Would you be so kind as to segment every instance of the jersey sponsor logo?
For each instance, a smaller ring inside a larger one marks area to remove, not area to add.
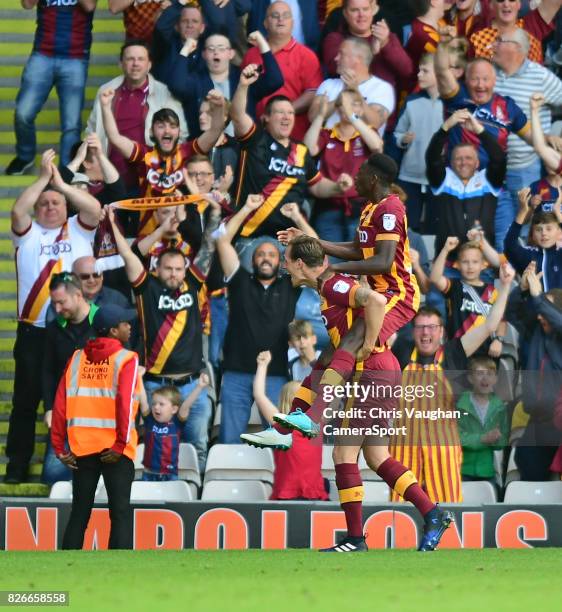
[[[508,119],[507,121],[503,119],[503,113],[501,113],[501,118],[498,114],[498,109],[496,109],[496,113],[487,108],[479,107],[474,114],[475,118],[481,121],[488,122],[498,125],[504,128],[508,128],[509,123]]]
[[[152,185],[158,186],[165,189],[168,189],[174,186],[183,182],[183,176],[182,171],[178,170],[173,173],[169,175],[164,174],[157,171],[152,168],[148,170],[146,177],[148,182]]]
[[[350,288],[350,284],[342,280],[339,280],[334,284],[333,289],[336,292],[344,294],[348,292]]]
[[[158,306],[158,310],[167,310],[180,311],[189,308],[193,305],[193,299],[189,292],[180,296],[176,299],[166,295],[161,295],[159,299]]]
[[[78,4],[78,0],[45,0],[46,7],[57,7],[74,6]]]
[[[297,167],[290,164],[285,160],[278,158],[272,157],[270,160],[268,171],[283,174],[290,176],[304,176],[305,172],[304,168]]]
[[[72,252],[71,242],[64,242],[60,241],[52,244],[41,244],[40,251],[40,256],[45,255],[49,257],[57,257],[61,254],[68,253]]]
[[[386,213],[388,214],[383,214],[383,228],[388,231],[392,230],[395,228],[396,222],[396,217],[394,214]]]
[[[368,241],[368,232],[364,230],[358,229],[359,242],[362,243],[367,243]]]
[[[468,298],[463,298],[462,304],[460,308],[461,312],[468,312],[482,315],[487,316],[489,313],[492,307],[490,304],[483,304],[484,308],[484,313],[478,305]]]

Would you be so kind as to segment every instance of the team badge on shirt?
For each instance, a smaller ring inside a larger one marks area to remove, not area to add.
[[[393,214],[384,214],[383,217],[383,228],[388,231],[392,230],[395,228],[396,222],[396,216]]]

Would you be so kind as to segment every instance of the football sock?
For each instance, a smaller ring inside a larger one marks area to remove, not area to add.
[[[379,466],[377,474],[394,490],[407,501],[412,503],[424,517],[436,507],[425,492],[418,483],[413,473],[401,463],[397,461],[394,458],[390,457]]]
[[[338,489],[340,502],[341,507],[345,514],[348,536],[353,537],[363,537],[362,503],[364,492],[362,481],[357,463],[348,463],[335,465],[336,477],[336,484]]]

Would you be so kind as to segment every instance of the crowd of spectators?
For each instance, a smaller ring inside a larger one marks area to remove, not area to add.
[[[91,321],[98,308],[110,303],[138,311],[130,343],[141,355],[147,397],[142,410],[146,438],[162,435],[194,444],[204,471],[214,408],[221,407],[219,443],[240,443],[255,399],[265,424],[280,405],[286,411],[299,386],[285,384],[306,378],[329,340],[322,324],[320,296],[311,287],[294,287],[282,270],[284,248],[276,234],[292,226],[331,242],[353,243],[365,199],[358,194],[353,180],[372,153],[385,152],[399,167],[398,183],[407,211],[411,261],[427,309],[393,338],[402,367],[411,362],[411,351],[444,344],[451,364],[462,339],[484,323],[503,290],[497,271],[508,260],[517,273],[503,318],[496,331],[473,347],[464,386],[457,399],[464,415],[458,426],[464,457],[462,478],[494,481],[493,451],[516,445],[515,459],[523,479],[546,480],[561,469],[554,457],[560,443],[562,351],[562,137],[555,117],[562,109],[560,0],[413,0],[405,4],[384,0],[199,0],[108,0],[111,13],[123,13],[125,36],[119,59],[122,73],[98,89],[83,133],[81,121],[97,0],[53,2],[22,0],[24,9],[37,9],[36,41],[23,73],[15,114],[16,149],[6,174],[17,175],[30,171],[36,156],[35,120],[53,85],[59,95],[61,132],[58,164],[53,150],[43,152],[38,179],[19,196],[12,210],[12,230],[17,262],[18,300],[14,393],[8,438],[6,482],[24,482],[33,452],[36,412],[42,399],[48,426],[57,383],[72,352],[96,334]],[[144,463],[147,479],[177,477],[154,454],[158,443]],[[68,477],[48,446],[42,475],[46,483]],[[522,437],[510,435],[512,414],[522,409],[525,416]],[[324,500],[327,495],[312,474],[305,495]]]

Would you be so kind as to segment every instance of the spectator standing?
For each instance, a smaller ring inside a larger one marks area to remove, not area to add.
[[[46,328],[42,377],[43,404],[45,413],[44,420],[48,428],[51,428],[53,406],[58,385],[68,362],[75,351],[84,347],[88,341],[97,337],[92,322],[98,307],[85,299],[79,278],[73,273],[64,272],[52,276],[49,286],[51,305],[55,318],[50,321]],[[52,448],[49,436],[45,453],[41,481],[50,485],[59,480],[71,480],[71,470],[58,460]]]
[[[97,312],[93,322],[99,337],[88,342],[85,348],[74,353],[58,386],[53,413],[51,441],[58,458],[73,471],[73,495],[71,512],[63,538],[63,549],[82,549],[84,537],[94,502],[94,497],[99,478],[103,477],[108,496],[111,526],[109,541],[109,549],[132,548],[132,515],[130,507],[130,497],[137,443],[135,419],[138,410],[141,381],[138,371],[138,355],[123,348],[131,333],[127,313],[114,306]],[[65,451],[65,441],[68,436],[69,451]],[[99,424],[93,427],[93,421]]]
[[[226,173],[229,166],[234,176],[236,175],[240,153],[240,147],[238,141],[223,131],[213,148],[208,152],[208,156],[212,164],[215,177],[222,177]],[[206,100],[201,103],[199,110],[199,130],[202,133],[210,129],[211,125],[211,105]],[[225,103],[225,123],[229,121],[230,103]]]
[[[366,123],[382,135],[385,123],[395,107],[395,94],[393,88],[389,83],[370,74],[369,67],[372,60],[372,52],[368,42],[361,38],[351,37],[342,42],[336,57],[337,69],[340,78],[326,79],[316,91],[316,95],[309,111],[309,119],[313,120],[317,113],[321,100],[321,96],[326,95],[329,101],[328,118],[326,122],[326,127],[332,128],[338,121],[338,117],[335,111],[335,102],[339,94],[345,89],[359,92],[364,100],[364,109],[363,116]]]
[[[283,96],[272,97],[266,105],[263,129],[258,128],[246,111],[248,88],[259,76],[256,65],[249,65],[242,72],[239,85],[232,103],[231,114],[236,136],[241,142],[241,163],[236,190],[238,207],[243,203],[249,194],[263,194],[263,204],[244,221],[237,244],[239,252],[245,249],[250,253],[254,250],[256,237],[269,236],[273,242],[278,231],[290,226],[290,219],[281,212],[282,204],[295,202],[301,209],[307,193],[320,198],[329,198],[343,195],[353,186],[350,175],[342,174],[335,183],[319,173],[307,147],[291,138],[295,119],[295,110],[289,99]]]
[[[497,381],[497,366],[493,360],[483,357],[473,357],[468,364],[468,381],[472,391],[465,391],[459,398],[456,405],[461,414],[458,424],[463,456],[461,472],[463,481],[488,481],[496,488],[494,460],[494,450],[501,450],[507,445],[509,432],[506,405],[494,392]]]
[[[184,399],[197,384],[202,367],[203,355],[201,319],[198,293],[209,271],[214,247],[211,235],[218,227],[220,216],[220,207],[214,203],[204,234],[201,247],[194,261],[187,267],[188,260],[180,250],[171,248],[160,254],[155,274],[148,274],[142,262],[133,252],[116,225],[113,211],[109,210],[109,217],[114,233],[118,250],[124,261],[127,275],[137,299],[137,307],[143,330],[145,349],[144,365],[146,369],[144,381],[148,393],[161,385],[172,385],[178,387]],[[184,431],[184,437],[195,446],[202,472],[206,462],[209,420],[211,416],[207,393],[203,392],[192,407]]]
[[[153,78],[149,73],[151,64],[148,47],[141,41],[127,41],[121,49],[120,60],[123,74],[102,85],[96,95],[91,113],[88,119],[87,132],[98,134],[103,151],[118,170],[131,196],[138,195],[138,179],[134,168],[127,163],[127,158],[115,147],[109,147],[109,141],[103,122],[101,96],[103,92],[110,90],[115,92],[111,101],[112,110],[119,133],[133,141],[145,145],[151,142],[151,130],[154,113],[163,108],[169,108],[179,116],[180,138],[183,142],[187,135],[186,123],[181,106],[171,95],[167,87]]]
[[[289,361],[289,375],[291,380],[299,382],[303,381],[312,371],[312,367],[320,355],[320,351],[316,350],[317,339],[310,321],[298,320],[294,320],[289,325],[288,331],[289,335],[289,344],[292,350],[297,353],[297,356]]]
[[[312,155],[320,159],[320,172],[329,179],[336,180],[343,173],[355,176],[363,162],[374,152],[382,152],[383,144],[378,132],[370,127],[363,119],[364,111],[364,102],[358,91],[343,91],[337,98],[335,107],[340,120],[333,128],[321,128],[329,108],[328,98],[324,97],[323,102],[306,135],[304,141]],[[337,197],[325,200],[317,200],[315,227],[321,238],[335,242],[347,242],[353,240],[358,223],[361,209],[365,201],[353,187],[344,197]]]
[[[403,47],[399,38],[395,33],[390,31],[389,26],[384,17],[386,13],[378,7],[380,3],[375,0],[347,0],[343,2],[342,19],[336,30],[327,34],[322,44],[322,61],[330,77],[336,77],[338,73],[336,57],[342,42],[347,38],[352,36],[365,39],[369,44],[374,55],[370,65],[370,73],[391,84],[397,93],[402,84],[411,80],[415,72],[415,66]]]
[[[457,36],[469,39],[473,33],[489,24],[492,18],[490,4],[490,0],[455,0],[453,7],[446,14],[446,21],[455,28]]]
[[[239,81],[240,69],[232,63],[235,53],[228,38],[221,34],[211,34],[204,39],[201,65],[194,71],[194,62],[189,62],[189,56],[195,48],[194,40],[189,39],[176,56],[172,64],[168,85],[173,94],[182,102],[188,122],[189,132],[192,137],[200,134],[198,111],[210,90],[220,90],[226,100],[231,100]],[[249,35],[249,41],[259,49],[258,62],[265,68],[261,78],[250,89],[250,114],[255,115],[255,103],[271,95],[282,87],[284,79],[276,59],[271,50],[268,43],[259,31]],[[232,136],[232,129],[229,125],[227,129]]]
[[[52,88],[57,87],[61,131],[60,150],[60,163],[65,166],[70,160],[72,146],[80,140],[81,119],[92,38],[92,23],[97,0],[75,0],[71,2],[50,2],[46,0],[22,0],[23,9],[30,10],[37,6],[37,23],[32,52],[23,71],[20,88],[15,103],[14,127],[16,136],[16,156],[6,168],[6,175],[21,175],[34,166],[36,150],[35,119],[43,106]]]
[[[505,34],[495,42],[493,60],[498,69],[495,91],[501,95],[513,99],[526,115],[530,116],[530,100],[534,92],[541,91],[544,97],[544,102],[538,110],[541,127],[544,133],[549,134],[552,123],[552,108],[562,106],[562,82],[551,71],[539,64],[528,59],[529,35],[524,29],[516,28],[513,32]],[[518,205],[517,192],[541,178],[541,164],[538,156],[531,146],[511,133],[507,142],[507,170],[504,189],[501,194],[499,204],[500,210],[510,216],[501,224],[507,226],[515,216]],[[503,198],[507,200],[504,205]]]
[[[471,44],[473,55],[479,57],[492,58],[494,51],[494,42],[510,35],[518,28],[522,28],[529,34],[530,44],[528,51],[528,59],[543,64],[542,42],[554,29],[553,21],[561,5],[561,0],[542,0],[537,8],[529,11],[520,20],[518,16],[522,4],[520,0],[491,0],[492,20],[487,26],[474,32],[469,39]]]
[[[411,25],[411,34],[406,43],[405,49],[412,60],[414,66],[418,66],[422,55],[425,53],[435,53],[440,40],[439,27],[444,24],[443,19],[445,12],[445,0],[413,0],[413,5],[415,8],[416,16]]]
[[[400,164],[399,184],[404,190],[407,196],[406,204],[409,227],[418,233],[421,229],[421,222],[425,206],[426,233],[432,233],[438,214],[430,193],[426,171],[425,154],[432,136],[441,125],[443,120],[443,104],[439,97],[435,75],[433,54],[423,54],[420,60],[418,75],[419,92],[411,95],[407,98],[400,114],[394,133],[397,145],[405,151]]]
[[[278,276],[280,264],[280,254],[276,244],[264,241],[252,252],[253,275],[245,270],[231,242],[246,217],[263,205],[263,196],[250,195],[244,205],[229,221],[217,242],[217,250],[227,283],[229,310],[229,320],[225,338],[221,400],[222,407],[219,439],[221,443],[238,443],[240,434],[245,432],[249,420],[252,401],[252,382],[254,377],[256,356],[262,351],[272,351],[272,362],[266,381],[266,392],[271,402],[278,403],[281,389],[287,381],[287,365],[288,325],[293,318],[300,289],[294,289],[288,276]]]
[[[282,73],[284,84],[275,91],[257,100],[256,115],[259,120],[265,113],[266,105],[272,96],[284,95],[292,102],[295,113],[295,121],[291,136],[297,140],[302,140],[309,126],[307,113],[314,97],[316,89],[322,81],[322,70],[318,59],[312,50],[295,40],[292,34],[295,21],[290,7],[285,1],[275,1],[269,5],[266,12],[265,27],[267,34],[267,41]],[[251,64],[259,65],[264,64],[264,59],[260,55],[262,50],[257,47],[252,47],[245,55],[241,64],[242,69]],[[250,41],[256,37],[256,33],[250,33]]]
[[[65,271],[69,271],[74,260],[83,255],[91,255],[95,231],[100,215],[100,204],[85,191],[66,185],[53,162],[56,153],[51,149],[43,154],[40,174],[37,180],[20,195],[11,212],[11,228],[14,243],[18,285],[18,325],[14,350],[15,369],[13,403],[7,440],[6,451],[9,461],[6,471],[5,482],[14,484],[25,480],[34,447],[36,414],[38,405],[42,397],[41,378],[38,373],[42,371],[44,354],[41,349],[45,340],[46,313],[49,305],[49,283],[52,275]],[[80,213],[67,218],[67,203],[75,207]],[[35,221],[31,216],[32,209],[35,214]]]
[[[438,207],[439,224],[437,230],[436,249],[438,253],[443,247],[448,236],[456,236],[461,243],[465,240],[469,230],[477,225],[481,226],[489,243],[494,244],[494,228],[497,200],[505,174],[505,154],[489,132],[466,110],[462,109],[453,113],[433,136],[426,151],[427,177]],[[481,168],[476,147],[469,143],[460,143],[453,147],[449,154],[451,159],[448,164],[443,149],[452,131],[461,124],[474,135],[487,152],[489,162],[486,168]]]
[[[201,8],[197,3],[184,0],[172,0],[171,4],[160,16],[155,25],[153,41],[151,49],[152,63],[152,73],[155,79],[164,83],[169,81],[171,67],[176,57],[188,39],[195,41],[195,50],[188,57],[194,68],[200,66],[201,58],[201,51],[200,38],[205,30],[206,26]]]

